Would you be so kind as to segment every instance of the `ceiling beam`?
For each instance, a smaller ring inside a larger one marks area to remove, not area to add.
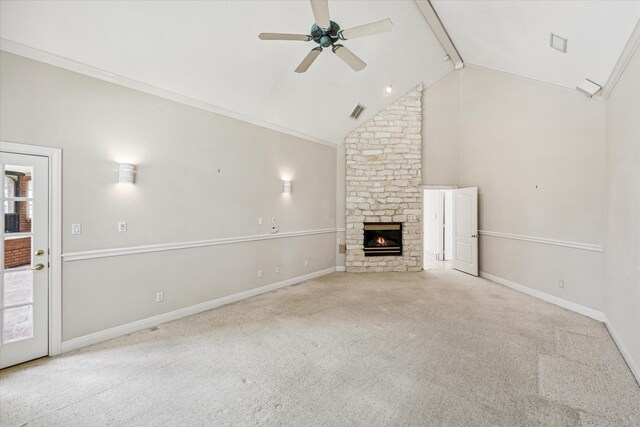
[[[454,65],[455,69],[460,69],[464,67],[464,63],[461,57],[441,21],[431,3],[429,0],[414,0],[419,9],[431,28]]]

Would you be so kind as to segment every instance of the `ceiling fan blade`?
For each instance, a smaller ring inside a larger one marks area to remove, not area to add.
[[[322,47],[317,47],[312,49],[298,66],[295,70],[296,73],[303,73],[307,71],[307,70],[312,64],[322,51]]]
[[[366,67],[366,63],[364,62],[347,48],[341,45],[337,44],[332,49],[335,54],[355,71],[360,71]]]
[[[345,40],[350,39],[372,35],[391,31],[393,27],[392,21],[388,18],[382,20],[354,27],[345,30],[339,31],[340,38]]]
[[[311,37],[307,35],[297,34],[275,33],[260,33],[258,37],[262,40],[280,40],[303,41],[307,41],[311,40]]]
[[[329,28],[330,26],[329,10],[328,5],[328,0],[310,0],[313,13],[317,26],[321,28]]]

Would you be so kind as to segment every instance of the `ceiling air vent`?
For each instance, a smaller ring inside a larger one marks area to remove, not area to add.
[[[357,120],[361,115],[366,108],[366,107],[358,103],[353,110],[350,115],[351,118],[355,120]]]
[[[561,52],[566,53],[567,49],[567,39],[559,36],[553,33],[551,33],[550,38],[550,46],[555,49]]]

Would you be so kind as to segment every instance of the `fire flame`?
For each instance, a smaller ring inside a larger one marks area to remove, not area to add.
[[[387,245],[387,241],[383,238],[385,237],[379,236],[381,237],[377,237],[375,241],[378,246],[385,246]]]

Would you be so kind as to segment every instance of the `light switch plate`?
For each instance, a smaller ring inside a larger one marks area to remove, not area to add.
[[[121,232],[126,232],[127,230],[127,223],[123,221],[122,221],[118,223],[118,231]]]

